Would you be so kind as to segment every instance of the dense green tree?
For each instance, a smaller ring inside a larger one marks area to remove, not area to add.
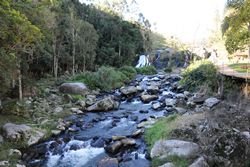
[[[226,10],[227,8],[227,14],[225,18],[224,17],[224,22],[222,26],[222,30],[224,34],[226,37],[226,47],[229,53],[232,53],[238,50],[246,49],[248,45],[249,49],[249,58],[250,56],[250,0],[228,0],[227,3]]]

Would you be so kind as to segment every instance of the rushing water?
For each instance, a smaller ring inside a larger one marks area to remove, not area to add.
[[[59,136],[55,137],[48,141],[35,146],[31,150],[35,150],[36,154],[32,154],[31,151],[27,153],[26,161],[28,161],[27,166],[61,167],[93,167],[97,166],[98,162],[105,157],[113,157],[120,158],[119,166],[130,167],[145,167],[150,166],[150,161],[146,159],[147,148],[142,136],[136,139],[136,145],[135,147],[121,152],[116,155],[110,155],[106,153],[104,147],[106,142],[111,140],[112,136],[131,136],[138,128],[138,124],[144,121],[164,116],[164,110],[158,111],[151,109],[152,102],[147,104],[142,103],[138,97],[136,97],[129,101],[122,101],[120,104],[119,109],[115,111],[105,112],[86,113],[80,116],[74,116],[68,119],[74,120],[74,124],[70,127],[76,130],[76,132],[71,132],[67,131]],[[150,78],[146,77],[141,80],[140,85],[144,88],[149,81],[158,81],[159,77],[152,77]],[[172,93],[167,86],[159,95],[160,98],[165,95],[175,95]]]

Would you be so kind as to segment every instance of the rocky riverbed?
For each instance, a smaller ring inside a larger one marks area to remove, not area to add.
[[[135,167],[139,166],[144,167],[151,166],[151,158],[159,158],[165,159],[170,156],[175,155],[188,159],[190,167],[211,166],[216,166],[220,164],[223,166],[235,166],[233,165],[245,166],[248,162],[247,158],[250,152],[249,145],[249,128],[246,126],[249,122],[249,114],[238,112],[238,106],[226,103],[215,97],[210,97],[197,93],[194,94],[184,90],[179,83],[181,76],[177,74],[163,74],[147,76],[138,75],[130,84],[113,92],[105,93],[91,92],[87,94],[85,99],[74,100],[68,95],[58,96],[58,89],[64,93],[77,92],[85,92],[86,87],[81,84],[64,84],[55,91],[50,91],[48,97],[53,97],[53,112],[61,112],[63,103],[58,103],[62,97],[71,104],[68,107],[72,114],[64,119],[60,119],[56,124],[56,129],[52,130],[52,136],[49,140],[33,145],[27,149],[18,152],[18,156],[22,157],[23,164],[27,166],[70,167],[81,166],[92,167],[114,167],[118,166],[125,167]],[[150,127],[160,118],[168,117],[173,114],[181,115],[177,122],[176,127],[170,134],[168,139],[156,141],[151,151],[147,146],[144,139],[144,133],[146,129]],[[21,137],[29,138],[32,136],[36,136],[29,145],[39,142],[43,134],[39,131],[34,131],[29,126],[23,125],[7,124],[3,127],[4,137],[15,140]],[[168,160],[164,167],[169,166],[177,166]],[[242,152],[241,157],[236,158],[239,151]],[[233,114],[239,121],[235,121],[232,117]],[[239,159],[244,163],[236,161]]]

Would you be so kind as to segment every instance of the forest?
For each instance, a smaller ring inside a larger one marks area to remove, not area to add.
[[[11,90],[15,90],[19,86],[19,98],[23,98],[21,90],[33,79],[40,78],[50,74],[56,78],[66,72],[72,74],[88,71],[95,71],[101,66],[105,66],[120,67],[126,65],[133,65],[137,55],[150,51],[152,42],[150,38],[150,24],[141,13],[139,21],[130,22],[123,19],[119,13],[112,11],[98,9],[93,5],[87,5],[76,0],[44,0],[40,1],[26,0],[18,0],[14,1],[6,0],[2,0],[0,6],[0,23],[1,27],[0,34],[0,51],[1,55],[0,64],[1,95]]]

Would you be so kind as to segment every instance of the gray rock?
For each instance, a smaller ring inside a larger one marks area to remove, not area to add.
[[[88,107],[89,106],[93,105],[96,101],[96,96],[94,95],[87,95],[86,98],[85,103]]]
[[[10,166],[9,161],[0,161],[0,167],[6,167]]]
[[[151,101],[159,99],[158,98],[158,96],[156,95],[150,95],[146,94],[146,96],[144,93],[142,96],[141,94],[140,100],[141,98],[142,102],[147,103],[151,102]]]
[[[243,132],[242,131],[242,135],[246,137],[246,138],[250,140],[250,133],[247,131]]]
[[[181,93],[177,93],[179,94],[176,94],[176,98],[180,99],[184,99],[185,97],[185,95]]]
[[[86,106],[86,102],[83,100],[78,100],[76,103],[76,105],[79,105],[83,110]],[[93,104],[94,104],[94,103],[93,102]]]
[[[10,149],[9,152],[9,156],[14,156],[18,158],[21,158],[22,154],[20,150],[14,149]]]
[[[144,130],[142,129],[138,129],[140,130],[137,130],[134,132],[133,133],[131,136],[135,138],[136,137],[142,134],[143,132],[144,134]]]
[[[59,106],[58,105],[55,109],[54,107],[53,113],[59,113],[63,111],[63,107]]]
[[[83,110],[82,112],[79,108],[71,108],[71,110],[70,108],[71,112],[78,114],[83,114]]]
[[[168,98],[166,98],[165,101],[166,106],[171,107],[175,106],[177,102],[176,99]]]
[[[205,100],[204,105],[211,108],[212,107],[218,104],[220,101],[219,99],[212,97],[213,98],[209,98]]]
[[[179,107],[175,107],[174,109],[177,113],[182,114],[186,113],[188,111],[184,108]]]
[[[146,121],[144,121],[138,124],[137,127],[140,128],[147,127],[145,128],[150,127],[156,122],[156,120],[152,118],[148,118],[148,120]]]
[[[157,103],[152,104],[152,108],[155,110],[159,109],[161,107],[161,103],[159,102],[155,102]]]
[[[167,163],[165,164],[158,167],[177,167],[172,163]]]
[[[122,142],[121,141],[117,141],[105,147],[105,150],[109,153],[114,154],[118,153],[118,152],[122,146]]]
[[[137,87],[133,86],[127,86],[129,87],[124,87],[120,89],[122,95],[127,96],[133,95],[137,93],[138,91]]]
[[[121,140],[126,138],[126,136],[112,136],[112,140],[114,141]]]
[[[61,130],[51,130],[52,135],[59,135],[61,132]]]
[[[85,95],[88,91],[88,89],[86,85],[82,83],[78,82],[74,82],[76,83],[63,83],[63,84],[59,86],[59,91],[63,93],[72,94]]]
[[[17,141],[21,139],[22,138],[28,138],[30,135],[32,128],[24,124],[20,125],[18,125],[11,123],[6,123],[3,127],[3,131],[6,137],[7,138],[12,141]]]
[[[133,146],[137,143],[136,142],[134,139],[126,138],[121,140],[122,144],[124,147]]]
[[[20,164],[16,164],[16,167],[27,167],[24,165]]]
[[[119,105],[119,103],[114,100],[110,95],[109,97],[107,97],[103,99],[98,101],[94,104],[88,107],[87,110],[88,111],[109,111],[115,109],[117,109]]]
[[[179,156],[192,159],[197,157],[200,155],[201,151],[200,147],[195,143],[191,142],[184,141],[180,140],[158,140],[154,145],[151,151],[151,158],[159,157],[160,158],[167,158],[170,156],[176,155]]]
[[[29,138],[28,142],[27,142],[29,146],[37,143],[45,136],[45,133],[41,131],[38,130],[34,131],[34,129],[30,137]]]
[[[147,87],[147,92],[151,93],[152,94],[157,94],[159,91],[159,87],[156,85],[151,85]]]
[[[118,167],[118,160],[115,158],[111,158],[107,157],[99,161],[97,167]]]
[[[196,161],[189,166],[190,167],[209,167],[209,166],[205,160],[204,157],[200,157],[196,160],[194,160]]]

